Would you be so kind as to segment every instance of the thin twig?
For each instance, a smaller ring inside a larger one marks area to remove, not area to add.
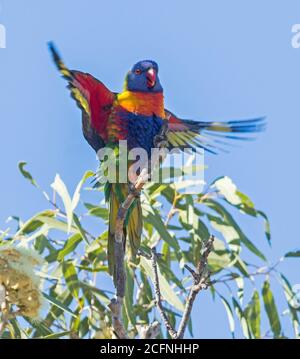
[[[245,276],[242,277],[244,278],[249,278],[259,276],[264,275],[262,276],[271,275],[278,272],[276,268],[282,262],[282,258],[280,258],[275,264],[270,267],[257,267],[257,270],[254,272],[248,274],[247,277]],[[224,275],[222,276],[217,279],[212,280],[210,283],[212,285],[220,283],[224,284],[228,282],[230,282],[235,280],[240,277],[239,276],[237,277],[232,276],[227,278],[225,277],[235,273],[230,273],[226,275]]]
[[[214,236],[211,236],[205,245],[204,251],[197,267],[197,271],[193,273],[193,279],[194,283],[190,290],[186,303],[184,312],[179,327],[178,332],[178,336],[177,334],[178,339],[183,339],[184,335],[191,313],[194,302],[198,293],[203,289],[207,289],[209,285],[209,280],[210,274],[207,268],[207,263],[208,257],[211,252],[213,248]],[[190,272],[190,268],[186,266],[186,267]]]
[[[156,301],[156,304],[161,316],[165,326],[169,333],[171,337],[171,338],[176,339],[177,337],[177,333],[176,331],[171,324],[166,314],[162,304],[162,300],[159,281],[158,273],[157,260],[157,254],[156,249],[154,246],[152,249],[151,263],[154,276],[154,281],[153,279],[154,284]]]
[[[214,236],[211,236],[205,244],[204,249],[199,262],[196,270],[194,270],[186,264],[185,267],[191,274],[193,278],[193,284],[191,288],[187,298],[183,315],[177,332],[171,324],[162,304],[162,299],[159,281],[157,261],[157,256],[156,247],[152,247],[151,263],[154,276],[153,284],[155,289],[156,305],[160,313],[161,317],[168,332],[172,339],[183,339],[185,331],[190,318],[194,302],[198,293],[203,289],[207,289],[210,284],[209,277],[210,279],[210,273],[207,268],[207,263],[208,257],[213,249]],[[140,251],[140,255],[144,256],[149,260],[149,255],[144,253],[143,251]]]

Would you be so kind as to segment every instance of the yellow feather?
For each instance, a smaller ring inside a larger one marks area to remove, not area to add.
[[[90,110],[89,105],[86,99],[84,98],[78,88],[72,88],[72,92],[75,98],[80,104],[87,114],[90,116]]]
[[[170,142],[172,146],[176,147],[178,146],[176,141],[175,138],[176,140],[176,135],[173,133],[169,133],[167,134],[168,142]]]

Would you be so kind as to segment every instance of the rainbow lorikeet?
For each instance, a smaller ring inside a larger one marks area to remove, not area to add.
[[[52,43],[50,43],[49,48],[53,56],[54,61],[64,78],[68,81],[71,94],[82,111],[82,128],[85,139],[96,152],[106,146],[117,146],[120,140],[127,140],[128,149],[137,148],[144,148],[150,155],[154,139],[158,135],[163,124],[167,123],[168,130],[166,135],[167,145],[169,149],[177,147],[181,149],[199,147],[209,152],[217,153],[222,143],[219,137],[227,139],[248,139],[243,134],[261,131],[265,127],[264,118],[260,118],[223,122],[204,122],[181,119],[165,108],[163,90],[158,75],[158,66],[156,62],[150,60],[138,61],[127,74],[123,91],[119,93],[112,92],[101,82],[88,73],[70,70],[65,66]],[[114,235],[118,208],[127,195],[130,187],[126,184],[117,183],[107,186],[106,197],[109,202],[108,260],[110,273],[114,276]],[[140,200],[137,198],[128,218],[124,230],[125,238],[128,237],[132,254],[136,253],[140,245],[142,230],[142,212]]]

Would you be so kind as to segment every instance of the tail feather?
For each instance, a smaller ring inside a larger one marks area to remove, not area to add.
[[[122,202],[128,193],[128,188],[127,184],[114,184],[110,186],[109,201],[109,220],[108,243],[108,262],[109,272],[113,277],[115,283],[116,281],[115,264],[115,230],[118,210]],[[138,250],[140,246],[142,231],[143,224],[142,219],[142,210],[140,200],[136,199],[132,206],[124,225],[123,234],[125,239],[128,238],[129,242],[129,253],[131,260],[135,260],[136,255]],[[122,196],[120,196],[120,189],[122,193]],[[126,243],[124,240],[124,246]]]

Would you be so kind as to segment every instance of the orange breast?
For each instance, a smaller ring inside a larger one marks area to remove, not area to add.
[[[148,93],[134,92],[126,90],[117,95],[117,101],[120,106],[130,112],[146,116],[150,116],[154,114],[159,117],[163,119],[165,118],[164,103],[163,93]]]

